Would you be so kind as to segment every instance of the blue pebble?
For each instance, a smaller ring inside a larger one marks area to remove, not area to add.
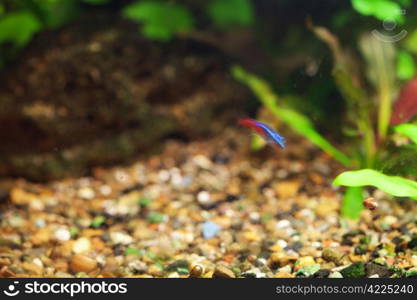
[[[215,237],[221,229],[220,226],[212,222],[208,221],[202,224],[202,234],[205,239],[209,239]]]

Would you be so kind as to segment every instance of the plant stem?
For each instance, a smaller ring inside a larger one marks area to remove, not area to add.
[[[389,121],[391,114],[391,99],[388,87],[384,86],[381,84],[380,88],[379,99],[380,104],[379,108],[378,123],[378,134],[381,141],[385,139],[387,132]]]

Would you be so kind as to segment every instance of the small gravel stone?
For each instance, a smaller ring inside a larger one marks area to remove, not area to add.
[[[54,236],[57,240],[63,242],[67,241],[71,239],[71,235],[69,230],[66,228],[60,228],[55,231]]]
[[[218,278],[234,278],[236,277],[233,271],[230,269],[222,265],[217,265],[214,272],[213,277]]]
[[[378,277],[388,277],[390,276],[392,272],[388,269],[388,267],[374,263],[370,262],[371,263],[367,263],[365,267],[366,271],[366,276],[369,277],[374,275],[378,275]]]
[[[85,188],[81,188],[78,192],[78,196],[83,199],[90,200],[94,198],[95,197],[95,193],[94,190],[88,187],[83,187]]]
[[[203,274],[204,271],[204,267],[200,265],[197,265],[193,266],[193,267],[190,272],[190,277],[194,278],[198,278],[199,277]]]
[[[329,278],[343,278],[343,275],[339,272],[332,272],[329,276]]]
[[[277,221],[276,228],[278,229],[282,229],[287,228],[291,226],[291,223],[287,220],[282,220],[278,222]]]
[[[215,223],[208,221],[202,224],[202,234],[205,239],[209,239],[215,237],[221,229],[220,226]]]
[[[323,249],[322,254],[323,259],[324,259],[330,262],[333,262],[337,264],[341,261],[344,255],[344,254],[340,252],[335,249],[330,247],[327,247]]]
[[[111,232],[110,234],[110,238],[113,243],[113,244],[117,244],[128,245],[132,243],[133,242],[133,238],[129,235],[122,232]]]
[[[85,272],[87,273],[93,271],[97,266],[97,262],[93,259],[89,257],[82,255],[77,254],[79,255],[74,255],[71,260],[70,269],[75,273],[81,272]]]
[[[83,237],[76,240],[73,245],[72,250],[74,253],[78,254],[90,251],[91,247],[91,243],[89,239],[84,237]]]

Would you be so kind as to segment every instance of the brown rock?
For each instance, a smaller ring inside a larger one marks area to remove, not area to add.
[[[335,249],[330,247],[327,247],[323,249],[322,254],[323,259],[327,260],[325,261],[333,262],[337,264],[341,262],[343,257],[344,257],[344,254]]]
[[[236,277],[233,271],[226,267],[222,265],[217,265],[219,266],[216,266],[213,276],[213,278],[234,278]]]
[[[33,263],[25,262],[24,263],[23,261],[22,266],[28,273],[29,274],[41,276],[43,272],[43,268],[42,267],[37,265]]]
[[[75,273],[81,272],[85,272],[87,273],[93,271],[97,266],[97,262],[93,259],[83,255],[74,255],[72,258],[70,266],[71,270]]]
[[[278,195],[279,198],[284,199],[292,197],[294,197],[297,193],[300,186],[300,182],[298,181],[281,181],[275,186],[275,190]]]

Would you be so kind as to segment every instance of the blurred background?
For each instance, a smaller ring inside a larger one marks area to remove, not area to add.
[[[392,75],[389,92],[392,103],[400,87],[414,76],[417,37],[415,12],[411,1],[322,1],[313,4],[306,1],[240,0],[185,1],[71,0],[1,0],[0,5],[0,61],[1,75],[0,100],[1,148],[0,175],[26,176],[34,180],[57,178],[71,174],[87,174],[90,166],[124,161],[139,153],[155,150],[164,138],[173,137],[186,140],[205,137],[219,132],[243,116],[256,117],[261,105],[246,87],[233,78],[230,71],[233,65],[238,65],[266,79],[280,98],[280,105],[292,108],[312,119],[317,129],[339,143],[355,134],[346,123],[348,101],[333,72],[336,64],[347,66],[349,77],[372,95],[378,92],[378,83],[372,80],[372,73],[381,72],[376,68],[390,68],[387,73]],[[372,33],[392,40],[384,56],[385,66],[370,61],[374,55],[371,44],[360,40]]]

